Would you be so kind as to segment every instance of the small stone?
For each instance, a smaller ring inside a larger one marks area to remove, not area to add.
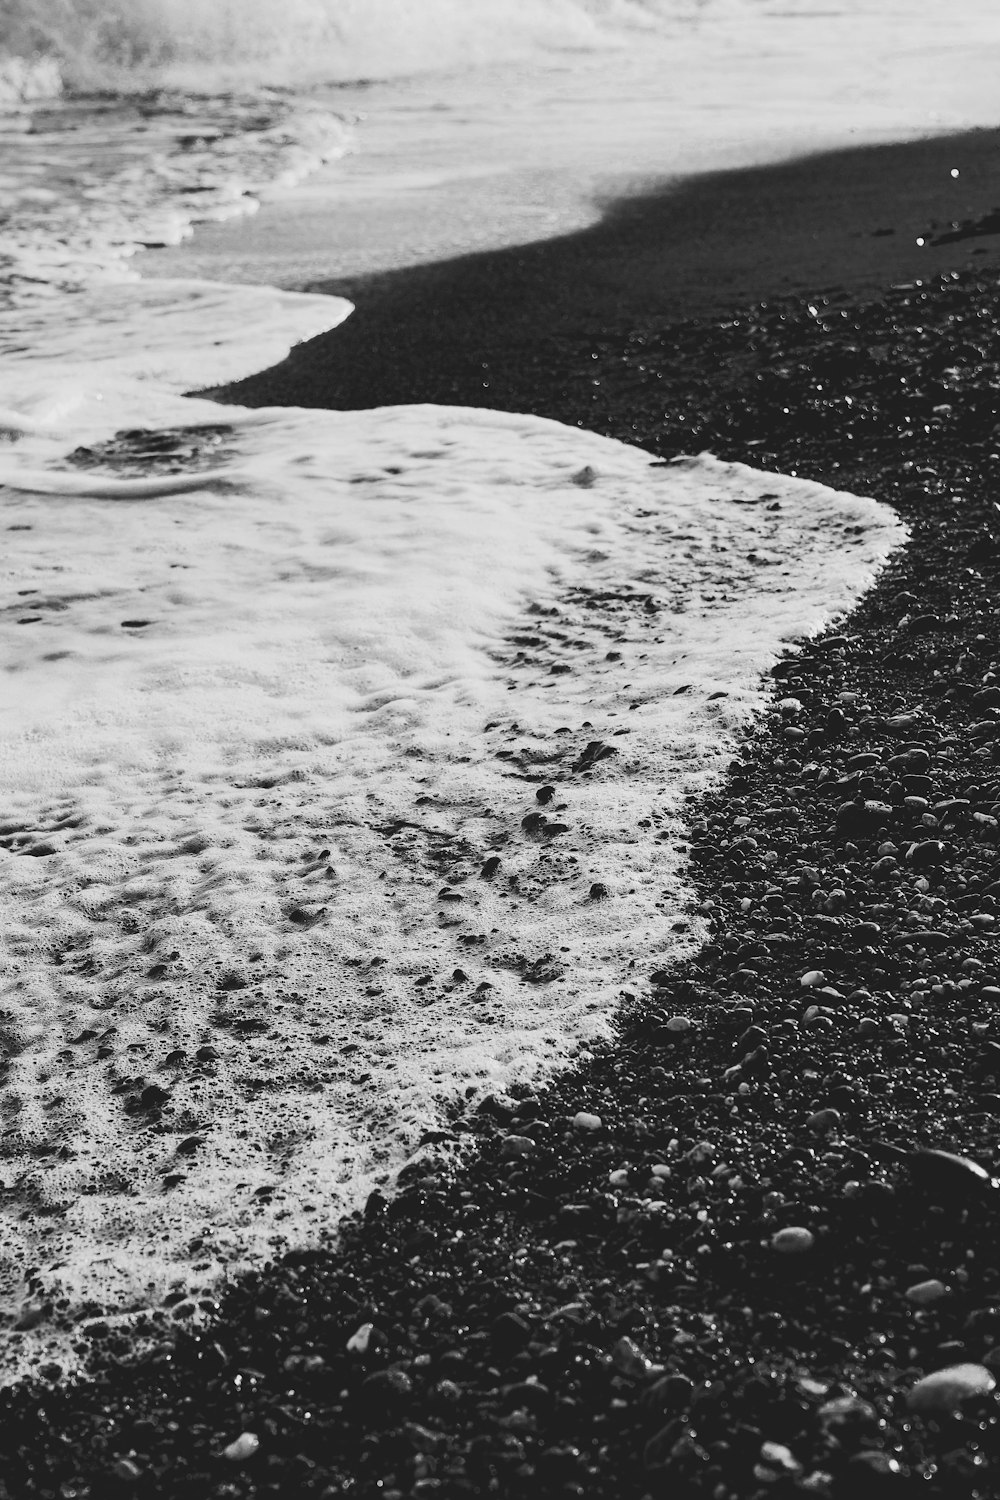
[[[812,1249],[815,1243],[815,1236],[806,1228],[799,1226],[791,1226],[778,1231],[773,1235],[770,1242],[771,1248],[783,1255],[796,1255],[804,1253]]]
[[[820,1134],[826,1134],[832,1131],[840,1124],[841,1114],[838,1109],[828,1107],[817,1111],[808,1117],[806,1123],[808,1128]]]
[[[864,1486],[862,1493],[866,1496],[875,1492],[872,1488],[873,1483],[878,1485],[877,1494],[898,1492],[894,1481],[904,1473],[899,1461],[890,1454],[876,1449],[867,1449],[852,1455],[847,1464],[847,1471],[851,1477],[861,1481]],[[889,1482],[891,1487],[884,1490],[881,1480]]]
[[[819,970],[810,970],[801,976],[800,981],[800,985],[805,988],[812,988],[824,985],[827,981],[827,975]]]
[[[678,1034],[682,1034],[691,1030],[694,1024],[691,1018],[685,1015],[674,1015],[665,1022],[665,1029],[670,1032]]]
[[[993,1188],[992,1180],[983,1167],[968,1158],[958,1154],[934,1149],[922,1149],[910,1154],[908,1161],[909,1169],[914,1179],[935,1199],[979,1197]]]
[[[613,1346],[611,1357],[616,1369],[623,1375],[631,1379],[646,1379],[662,1373],[664,1366],[655,1364],[633,1340],[627,1336],[622,1338]]]
[[[118,1480],[127,1484],[135,1484],[143,1477],[143,1470],[131,1459],[122,1457],[116,1460],[112,1467],[112,1472]]]
[[[938,1279],[930,1279],[910,1286],[904,1294],[909,1301],[920,1307],[931,1305],[948,1295],[948,1287]]]
[[[243,1463],[255,1455],[260,1447],[260,1441],[256,1434],[249,1432],[244,1432],[223,1449],[223,1457],[234,1463]]]
[[[656,1412],[666,1416],[675,1416],[687,1410],[691,1403],[695,1389],[693,1380],[677,1371],[661,1376],[644,1394],[642,1400],[643,1407],[650,1412]]]
[[[773,1441],[765,1441],[761,1446],[759,1462],[754,1471],[757,1478],[764,1481],[776,1479],[780,1476],[798,1474],[801,1470],[801,1465],[787,1446]]]
[[[687,1153],[684,1159],[687,1164],[696,1168],[707,1167],[715,1161],[715,1149],[711,1142],[703,1140],[694,1145]]]
[[[932,868],[942,863],[945,855],[945,846],[942,842],[935,840],[912,843],[907,850],[906,857],[907,863],[918,869]]]
[[[531,1154],[537,1149],[536,1143],[531,1137],[515,1134],[504,1136],[501,1146],[501,1157],[508,1160],[524,1157]]]
[[[602,1129],[603,1122],[600,1116],[581,1111],[573,1117],[572,1124],[575,1129],[591,1132]]]
[[[856,1396],[833,1397],[817,1410],[817,1417],[824,1432],[832,1433],[841,1438],[849,1431],[860,1431],[866,1428],[876,1428],[879,1420],[877,1411],[870,1403]]]
[[[372,1337],[375,1331],[374,1325],[370,1323],[363,1323],[356,1331],[347,1342],[348,1351],[361,1354],[367,1354],[372,1342]]]
[[[927,1375],[914,1386],[907,1398],[909,1408],[917,1412],[946,1414],[958,1411],[966,1400],[989,1395],[996,1388],[996,1380],[989,1370],[980,1364],[962,1363]]]

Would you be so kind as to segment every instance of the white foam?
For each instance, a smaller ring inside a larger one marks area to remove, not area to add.
[[[306,100],[291,101],[266,91],[251,97],[198,97],[160,94],[153,100],[56,100],[0,116],[0,189],[5,203],[0,238],[0,305],[50,297],[55,289],[75,289],[98,280],[117,281],[135,279],[129,262],[140,248],[181,244],[197,225],[250,217],[273,192],[287,191],[320,165],[346,152],[351,134],[339,116]]]
[[[544,1072],[608,1026],[622,991],[702,939],[684,882],[682,800],[710,783],[761,697],[760,675],[779,651],[849,607],[902,531],[878,504],[703,457],[664,468],[632,448],[537,418],[419,406],[366,412],[242,411],[172,394],[191,377],[174,335],[233,329],[237,289],[195,289],[161,284],[119,289],[119,319],[93,326],[89,383],[73,357],[72,319],[32,328],[39,387],[54,362],[81,399],[56,401],[8,451],[0,470],[7,609],[0,618],[4,662],[0,903],[8,1074],[0,1093],[5,1120],[5,1188],[27,1214],[3,1220],[2,1295],[15,1306],[29,1265],[36,1295],[63,1300],[61,1319],[148,1307],[174,1283],[195,1287],[325,1233],[441,1119],[442,1101]],[[120,469],[66,465],[67,448],[107,438],[121,421],[163,431],[185,415],[209,427],[215,468],[140,478],[144,499],[129,498]],[[6,1355],[9,1375],[52,1351],[71,1359],[67,1329],[46,1324]],[[566,827],[554,837],[522,827],[541,777],[557,789],[544,815]],[[343,316],[320,298],[302,300],[302,328]],[[15,413],[27,372],[9,369],[0,402]],[[585,773],[572,768],[594,740],[616,751]],[[165,1090],[161,1114],[135,1102],[150,1083]],[[252,291],[245,323],[279,294]],[[502,867],[491,881],[478,872],[493,853]]]

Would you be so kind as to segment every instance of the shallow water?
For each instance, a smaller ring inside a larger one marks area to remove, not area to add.
[[[143,275],[198,276],[299,287],[568,233],[595,221],[609,200],[649,186],[704,172],[775,161],[810,152],[994,125],[997,118],[996,76],[1000,60],[1000,12],[986,0],[962,0],[955,6],[865,0],[865,4],[708,6],[642,37],[642,45],[596,48],[574,54],[329,90],[316,96],[354,122],[355,152],[278,196],[282,211],[230,228],[210,226],[180,253],[156,253],[144,259]]]

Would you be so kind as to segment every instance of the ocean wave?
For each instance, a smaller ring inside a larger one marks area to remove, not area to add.
[[[0,22],[0,52],[22,57],[40,55],[57,61],[68,84],[76,88],[136,88],[164,81],[188,87],[231,81],[285,83],[398,76],[429,69],[490,62],[556,49],[595,48],[621,42],[626,35],[739,5],[753,10],[760,0],[418,0],[212,0],[133,0],[126,10],[114,0],[9,0]]]
[[[0,229],[0,309],[101,280],[133,279],[128,262],[139,249],[180,243],[198,225],[252,214],[273,189],[290,185],[349,148],[350,132],[343,120],[306,100],[293,101],[276,95],[198,97],[162,92],[136,100],[55,100],[0,119],[0,189],[5,199]]]

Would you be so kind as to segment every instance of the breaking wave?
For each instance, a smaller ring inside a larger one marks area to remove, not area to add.
[[[0,55],[54,59],[72,87],[147,87],[155,83],[218,86],[225,81],[287,83],[397,76],[427,69],[489,62],[543,51],[605,47],[638,28],[644,30],[729,5],[734,0],[418,0],[211,0],[132,0],[126,9],[116,0],[9,0],[0,19]]]

